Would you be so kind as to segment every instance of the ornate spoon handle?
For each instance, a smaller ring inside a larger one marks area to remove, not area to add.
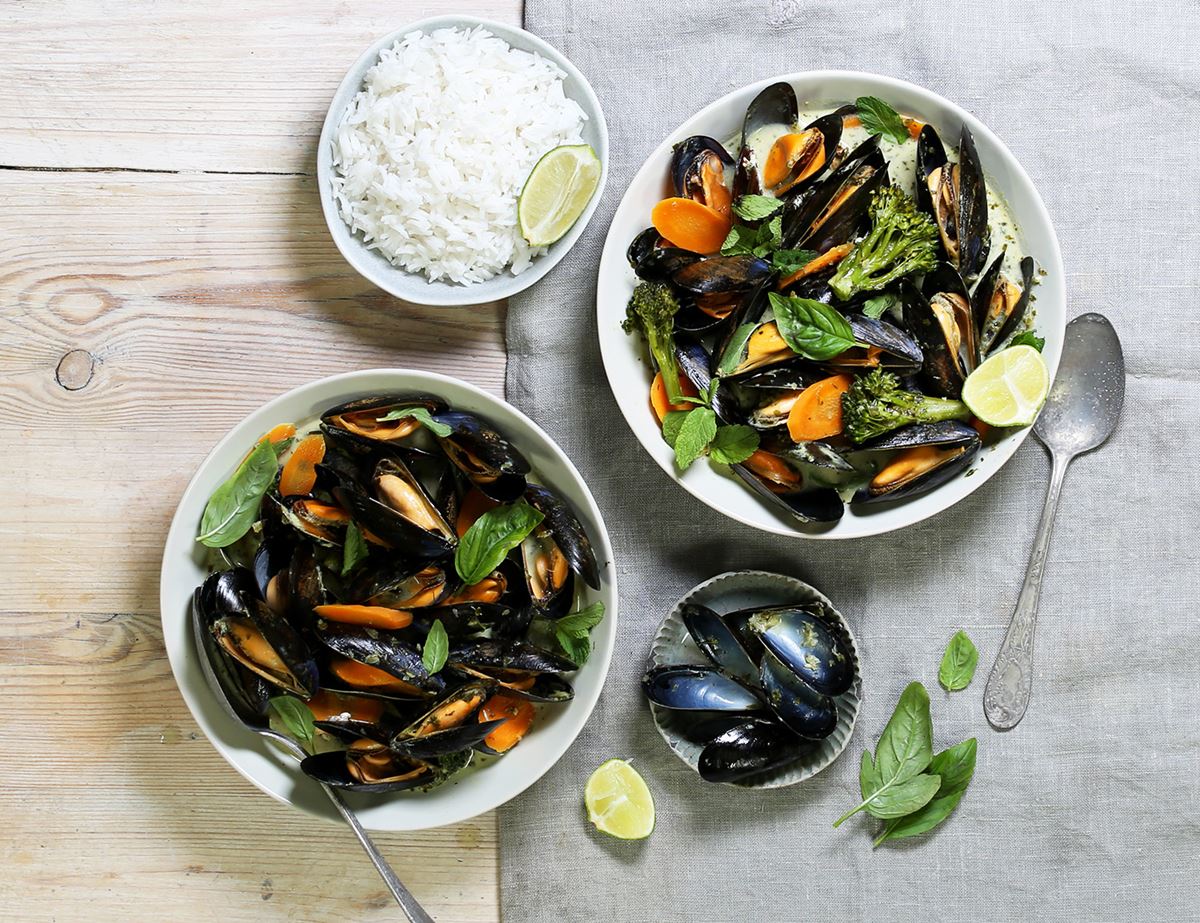
[[[1022,719],[1031,697],[1034,630],[1046,560],[1056,512],[1069,457],[1053,454],[1051,478],[1030,558],[1024,583],[1017,601],[1013,616],[984,691],[984,711],[989,723],[998,730],[1010,730]]]

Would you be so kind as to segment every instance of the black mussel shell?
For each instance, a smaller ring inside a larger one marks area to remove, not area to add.
[[[806,248],[821,252],[833,246],[849,241],[866,218],[871,198],[876,190],[887,182],[887,164],[879,148],[878,137],[872,136],[852,151],[835,170],[797,196],[787,201],[782,212],[782,237],[785,248]],[[831,210],[831,205],[844,189],[850,193]]]
[[[508,720],[506,717],[485,722],[469,720],[461,725],[444,730],[432,732],[418,737],[395,737],[389,745],[393,751],[401,755],[413,758],[432,758],[469,749],[478,745],[493,731]]]
[[[778,82],[768,86],[757,95],[748,106],[743,120],[742,143],[756,130],[768,125],[779,124],[789,127],[796,125],[799,109],[798,101],[794,90],[790,84],[783,82]]]
[[[454,648],[447,657],[450,664],[459,663],[478,668],[516,670],[531,673],[563,673],[576,671],[576,665],[565,657],[523,641],[505,643],[493,640],[476,642]]]
[[[817,691],[805,681],[800,678],[768,651],[764,654],[760,667],[759,682],[767,698],[768,705],[778,718],[794,733],[807,739],[820,740],[830,735],[836,727],[838,718],[836,703],[831,697]]]
[[[881,351],[877,359],[868,366],[863,364],[862,350],[853,349],[831,361],[828,365],[838,368],[854,368],[856,364],[863,368],[878,366],[902,375],[915,372],[923,367],[924,356],[921,346],[911,334],[889,321],[872,318],[859,314],[854,314],[846,317],[857,341],[875,347]]]
[[[986,182],[973,137],[969,129],[964,124],[960,140],[959,157],[960,183],[958,209],[959,270],[965,278],[974,278],[983,270],[990,247]]]
[[[476,415],[461,411],[447,411],[434,415],[435,421],[451,428],[450,436],[436,436],[439,443],[450,459],[480,491],[492,499],[502,502],[509,502],[520,496],[525,490],[525,476],[530,470],[530,464],[521,453],[488,423]]]
[[[998,287],[1003,286],[1010,290],[1012,283],[1001,275],[999,270],[1004,258],[1003,250],[979,280],[972,298],[972,306],[978,332],[980,358],[986,356],[1017,330],[1025,316],[1031,296],[1035,264],[1032,257],[1024,257],[1020,264],[1022,275],[1019,292],[1014,300],[1004,299],[993,308],[993,303]]]
[[[658,666],[651,669],[642,678],[642,689],[650,701],[665,708],[688,711],[728,711],[745,712],[758,710],[764,707],[758,692],[717,669],[709,666],[683,664]]]
[[[854,465],[849,461],[836,449],[827,443],[820,441],[793,442],[789,437],[772,435],[763,439],[762,449],[794,462],[822,469],[832,473],[849,475],[857,471]]]
[[[528,627],[526,617],[522,611],[505,604],[495,603],[466,602],[410,610],[413,616],[413,621],[406,631],[422,638],[426,636],[435,621],[441,621],[451,641],[465,641],[472,638],[511,634],[514,628],[520,628],[520,635]]]
[[[413,645],[392,632],[374,629],[351,629],[329,623],[318,622],[318,633],[323,643],[332,651],[344,657],[376,668],[408,684],[430,692],[439,692],[445,687],[445,680],[438,674],[430,675],[423,662],[421,655]]]
[[[907,283],[902,287],[905,325],[921,348],[923,359],[920,375],[921,383],[938,396],[955,399],[960,396],[964,381],[978,363],[978,347],[969,297],[961,277],[949,263],[941,262],[926,278],[920,293]]]
[[[257,674],[243,666],[222,649],[211,631],[209,614],[201,600],[201,587],[193,592],[191,615],[194,622],[194,633],[200,648],[199,653],[204,662],[211,669],[210,683],[214,679],[229,706],[242,721],[252,727],[262,726],[267,713],[269,699],[278,693],[275,687]]]
[[[798,358],[775,364],[739,376],[736,383],[740,387],[756,389],[775,389],[802,390],[830,375],[827,371],[802,358]]]
[[[928,175],[936,169],[945,165],[948,159],[944,146],[938,134],[932,125],[926,124],[918,136],[916,150],[916,169],[915,198],[918,209],[936,218],[932,203],[932,199],[927,182]]]
[[[521,541],[520,550],[527,590],[532,604],[544,613],[570,603],[567,593],[568,586],[574,584],[569,560],[544,520]]]
[[[752,148],[744,144],[739,149],[732,186],[732,198],[735,200],[745,195],[756,195],[762,193],[762,186],[756,156]]]
[[[743,464],[732,466],[735,474],[770,504],[803,524],[837,522],[844,514],[844,504],[836,489],[822,487],[804,487],[802,477],[797,470],[795,484],[782,484],[768,479]]]
[[[426,561],[443,557],[451,553],[457,543],[457,538],[452,529],[448,532],[438,529],[431,531],[412,521],[387,504],[359,490],[350,488],[336,488],[333,493],[339,504],[349,511],[355,521],[414,560]]]
[[[685,139],[673,146],[670,170],[673,190],[676,196],[692,198],[689,180],[698,159],[715,154],[723,164],[733,164],[733,158],[719,141],[707,136],[697,135]]]
[[[388,781],[370,782],[359,781],[349,771],[346,751],[334,750],[309,756],[300,763],[301,768],[309,777],[332,787],[367,793],[383,793],[413,789],[432,783],[436,773],[430,764],[397,756],[393,759],[395,771]]]
[[[673,274],[672,280],[678,287],[697,295],[723,293],[748,292],[760,286],[769,279],[773,271],[771,265],[767,260],[747,254],[731,256],[710,256],[683,267]]]
[[[702,751],[699,758],[698,771],[702,778],[711,782],[740,782],[796,761],[812,748],[812,743],[799,738],[775,718],[752,718],[729,729],[712,740]]]
[[[397,420],[384,423],[379,421],[394,411],[418,407],[433,413],[443,412],[447,405],[438,397],[422,394],[392,394],[354,400],[339,405],[325,412],[320,419],[325,429],[340,431],[358,437],[376,441],[389,442],[405,438],[419,428],[419,422],[414,417],[403,417]]]
[[[690,636],[702,652],[714,665],[747,684],[753,685],[758,682],[758,667],[733,631],[715,611],[708,607],[690,602],[681,608],[681,618]]]
[[[221,615],[227,614],[240,615],[246,614],[246,599],[258,596],[258,588],[253,572],[245,568],[236,567],[223,571],[219,571],[209,575],[199,589],[198,602],[209,623]]]
[[[935,447],[943,450],[935,454],[923,452],[915,458],[896,455],[886,463],[867,485],[859,489],[854,498],[855,504],[905,498],[926,492],[947,482],[966,469],[974,459],[981,445],[981,439],[974,428],[958,421],[944,421],[931,424],[917,424],[902,428],[869,443],[862,449],[870,451],[900,453],[909,449]]]
[[[639,278],[650,281],[660,281],[668,279],[676,272],[684,267],[701,259],[701,255],[665,244],[657,230],[651,227],[637,235],[631,243],[627,251],[627,257],[631,266]]]
[[[350,584],[345,593],[347,602],[400,609],[417,609],[435,605],[450,592],[450,586],[445,569],[437,565],[420,562],[416,563],[390,558],[372,568],[365,571]]]
[[[820,616],[801,608],[789,607],[762,608],[749,617],[748,626],[760,639],[765,647],[796,675],[818,692],[833,696],[844,694],[853,684],[854,670],[850,649],[841,636],[841,632]]]
[[[712,382],[711,368],[712,364],[712,356],[701,341],[686,335],[676,336],[676,357],[681,371],[698,390],[707,392]],[[744,414],[737,397],[733,392],[729,384],[722,379],[711,399],[712,408],[723,422],[732,424],[744,422]]]
[[[350,743],[360,739],[369,739],[383,744],[387,744],[394,732],[387,729],[384,725],[338,715],[326,719],[314,721],[314,727],[345,743]]]
[[[586,531],[575,512],[565,500],[544,486],[530,483],[525,490],[525,500],[545,516],[543,524],[550,530],[559,548],[567,558],[573,572],[579,575],[592,589],[600,589],[599,569],[592,546]]]

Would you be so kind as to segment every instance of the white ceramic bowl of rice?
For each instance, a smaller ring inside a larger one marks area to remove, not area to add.
[[[364,53],[343,79],[326,116],[318,147],[317,180],[325,219],[338,249],[355,270],[378,287],[408,302],[441,306],[483,303],[506,298],[538,282],[566,253],[583,232],[602,195],[607,175],[608,144],[606,123],[597,98],[582,74],[555,48],[520,28],[467,16],[449,15],[420,20],[381,38]],[[517,228],[516,199],[531,168],[544,153],[563,144],[590,144],[601,161],[600,183],[583,213],[566,234],[547,248],[530,249]]]

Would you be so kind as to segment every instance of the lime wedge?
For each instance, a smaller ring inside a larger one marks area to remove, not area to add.
[[[560,239],[580,217],[597,188],[601,173],[601,162],[590,145],[566,145],[553,148],[535,164],[526,181],[519,198],[517,207],[520,230],[524,238],[533,246],[546,246]]]
[[[645,782],[626,760],[610,759],[595,770],[586,783],[584,797],[589,819],[600,831],[620,839],[633,840],[647,838],[653,830],[655,823],[655,810],[652,796]]]
[[[1049,372],[1041,355],[1033,346],[1017,345],[1000,351],[986,360],[967,379],[962,390],[962,399],[975,416],[987,424],[999,427],[1018,427],[1032,424],[1045,401],[1049,388]]]

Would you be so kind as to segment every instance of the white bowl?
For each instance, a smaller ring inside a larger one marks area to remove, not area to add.
[[[634,236],[649,225],[652,206],[664,196],[672,144],[697,133],[721,139],[738,135],[747,105],[764,87],[781,80],[793,85],[803,108],[840,105],[867,94],[883,98],[905,113],[935,125],[943,136],[956,138],[963,123],[973,132],[989,185],[1007,201],[1020,233],[1022,252],[1032,255],[1045,272],[1035,290],[1036,330],[1046,341],[1043,354],[1053,379],[1061,353],[1066,320],[1064,273],[1058,242],[1044,204],[1026,173],[1002,142],[981,121],[937,94],[901,80],[852,71],[818,71],[773,77],[735,91],[704,108],[669,135],[651,155],[630,184],[610,226],[599,269],[597,296],[598,330],[603,361],[614,396],[634,434],[663,471],[705,504],[737,521],[775,534],[830,539],[866,537],[909,526],[947,509],[983,485],[1008,460],[1030,433],[1028,428],[1013,431],[982,452],[972,466],[974,474],[959,477],[923,495],[862,510],[848,508],[844,517],[832,526],[803,526],[750,491],[741,481],[702,460],[680,475],[674,465],[673,451],[663,440],[647,399],[653,373],[640,338],[625,334],[620,327],[636,278],[624,254]]]
[[[296,761],[231,719],[204,680],[188,617],[191,594],[206,576],[201,547],[193,539],[209,494],[226,479],[258,437],[277,423],[306,420],[341,402],[380,393],[417,391],[439,395],[454,407],[479,413],[506,435],[529,460],[539,479],[566,498],[578,513],[592,541],[601,569],[601,590],[586,589],[585,604],[602,601],[607,614],[593,633],[594,653],[572,680],[577,695],[566,706],[545,709],[528,737],[505,757],[430,792],[346,796],[366,826],[378,830],[417,830],[460,822],[495,808],[519,794],[550,769],[574,741],[593,710],[608,671],[616,630],[617,608],[616,578],[610,541],[600,513],[582,477],[561,450],[536,424],[510,405],[465,382],[438,374],[409,370],[381,369],[341,374],[303,385],[273,400],[245,418],[210,452],[185,490],[173,520],[165,546],[160,581],[160,601],[165,644],[177,684],[196,721],[221,755],[250,782],[276,799],[321,816],[337,819],[320,787],[301,773]]]
[[[505,299],[534,285],[560,261],[583,233],[602,197],[608,174],[608,131],[600,104],[588,81],[568,59],[548,43],[521,28],[471,16],[445,15],[420,20],[378,39],[351,67],[335,94],[323,124],[317,151],[317,182],[324,216],[336,246],[350,265],[367,280],[392,295],[412,303],[433,306],[449,306],[477,304]],[[444,28],[470,29],[480,25],[512,47],[537,54],[557,65],[565,74],[564,93],[578,104],[587,117],[582,133],[583,140],[595,150],[601,162],[600,182],[585,210],[569,231],[518,276],[506,270],[486,281],[465,285],[445,281],[431,282],[424,275],[405,271],[365,244],[361,235],[353,232],[340,215],[332,190],[332,137],[350,103],[360,90],[365,73],[377,62],[380,52],[413,31],[427,32]]]
[[[702,665],[710,663],[692,639],[682,619],[682,608],[689,604],[703,605],[721,614],[751,608],[785,605],[801,605],[819,610],[840,627],[850,649],[855,681],[848,691],[837,697],[838,721],[832,733],[795,762],[739,782],[725,783],[736,787],[762,789],[790,786],[807,780],[832,764],[845,749],[852,735],[860,705],[862,690],[860,658],[856,642],[847,620],[826,597],[810,585],[793,577],[765,571],[738,571],[723,573],[699,584],[679,600],[660,625],[652,644],[646,667],[693,663]],[[649,703],[656,727],[673,752],[696,772],[703,747],[682,733],[691,716]]]

